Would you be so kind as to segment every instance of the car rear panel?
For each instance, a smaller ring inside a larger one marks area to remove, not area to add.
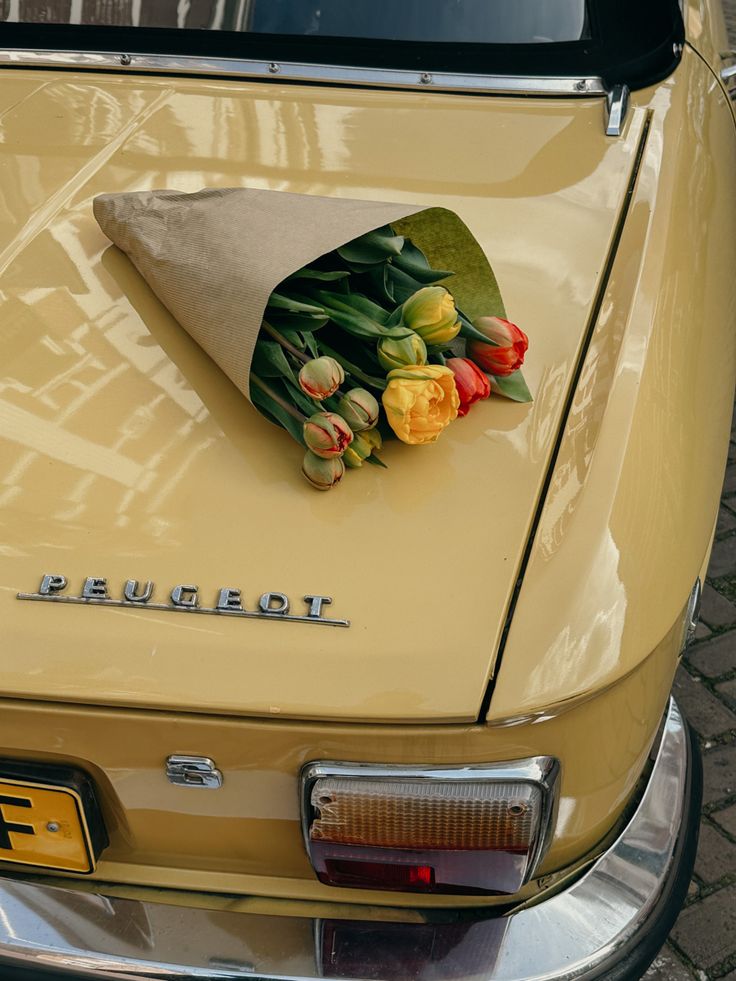
[[[488,763],[548,754],[563,761],[554,841],[538,873],[542,876],[576,863],[607,836],[635,790],[666,705],[682,634],[680,621],[635,673],[607,692],[550,712],[545,717],[497,726],[428,725],[418,726],[322,724],[76,706],[5,699],[0,704],[0,757],[70,764],[89,772],[96,786],[110,842],[86,888],[102,881],[240,895],[412,907],[476,905],[507,900],[484,897],[385,893],[321,885],[312,871],[303,845],[299,806],[299,774],[304,764],[318,760],[441,765]],[[224,776],[220,789],[175,786],[166,779],[166,756],[176,753],[210,757]],[[521,893],[532,896],[542,883],[533,883]]]

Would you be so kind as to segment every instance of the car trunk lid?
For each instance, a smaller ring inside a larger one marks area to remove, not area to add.
[[[4,380],[0,394],[0,462],[3,533],[0,585],[3,661],[0,692],[8,696],[242,715],[386,721],[473,721],[478,715],[614,231],[632,174],[645,114],[633,110],[622,138],[605,138],[600,99],[540,100],[49,72],[4,71],[1,96],[5,202],[0,259]],[[314,493],[300,477],[300,450],[254,410],[164,310],[123,255],[109,245],[91,216],[95,194],[166,186],[189,191],[212,186],[247,186],[449,207],[464,219],[492,261],[510,316],[531,336],[525,374],[536,401],[523,406],[495,397],[452,426],[433,447],[385,446],[386,471],[366,466],[329,494]],[[331,596],[323,615],[350,621],[350,626],[169,612],[171,589],[197,585],[199,606],[213,607],[222,588],[240,589],[247,611],[267,592],[286,595],[295,614],[307,614],[306,596]],[[85,579],[106,579],[107,596],[120,602],[126,580],[155,583],[149,607],[18,602],[17,592],[36,593],[44,573],[67,578],[66,595],[81,596]]]

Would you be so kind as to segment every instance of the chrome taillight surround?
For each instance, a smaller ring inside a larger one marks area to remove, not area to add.
[[[553,757],[535,757],[511,762],[447,767],[322,761],[305,764],[301,776],[301,812],[305,847],[319,879],[327,884],[404,891],[511,894],[519,890],[534,874],[550,843],[555,821],[561,764]],[[534,811],[528,846],[522,850],[509,841],[508,818],[523,820],[528,809]],[[465,844],[448,841],[444,848],[437,839],[437,827],[453,827]],[[371,822],[376,812],[383,833],[371,834]],[[483,826],[456,830],[463,819]],[[364,876],[345,874],[349,868],[370,870]],[[417,848],[402,840],[410,827]],[[490,840],[495,833],[501,848]],[[475,812],[475,818],[467,816],[468,810]],[[484,848],[483,833],[489,836]],[[320,796],[326,802],[320,810]]]

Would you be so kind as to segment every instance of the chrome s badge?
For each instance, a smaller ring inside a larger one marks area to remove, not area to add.
[[[241,588],[224,587],[219,589],[215,605],[211,607],[200,605],[198,586],[188,584],[179,584],[170,589],[168,602],[160,603],[152,602],[155,587],[152,581],[126,580],[120,598],[110,595],[107,578],[85,577],[80,595],[72,595],[65,592],[68,582],[66,576],[55,574],[44,574],[36,593],[19,592],[16,599],[60,603],[131,608],[197,614],[210,614],[245,618],[321,624],[330,626],[349,627],[351,621],[326,617],[322,613],[324,607],[332,602],[331,596],[306,595],[302,598],[307,610],[302,614],[292,612],[290,599],[282,592],[266,592],[260,596],[254,610],[244,608]]]

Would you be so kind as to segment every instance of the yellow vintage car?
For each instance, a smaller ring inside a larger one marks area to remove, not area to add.
[[[670,692],[677,661],[693,629],[714,529],[736,378],[736,130],[729,88],[735,73],[717,0],[427,0],[67,1],[0,4],[1,229],[0,547],[0,975],[80,977],[545,981],[640,978],[664,941],[686,893],[694,856],[700,796],[699,751]],[[527,406],[495,398],[406,465],[399,454],[328,495],[311,493],[294,466],[288,438],[259,415],[173,319],[93,219],[92,200],[102,192],[239,186],[448,207],[464,220],[494,265],[510,315],[532,339],[524,373],[536,400]],[[217,615],[221,591],[240,590],[247,617]]]

